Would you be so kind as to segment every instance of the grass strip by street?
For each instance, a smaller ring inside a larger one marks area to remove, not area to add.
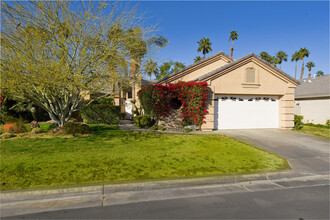
[[[208,135],[170,134],[118,130],[117,126],[105,126],[92,126],[95,131],[94,135],[82,137],[64,137],[44,138],[40,137],[34,138],[16,138],[2,141],[0,150],[1,156],[0,168],[1,182],[1,190],[8,190],[76,185],[87,184],[156,179],[191,177],[198,176],[271,171],[291,168],[283,158],[225,136]]]

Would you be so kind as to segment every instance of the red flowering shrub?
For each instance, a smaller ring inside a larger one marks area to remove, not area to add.
[[[199,128],[204,122],[205,116],[208,112],[206,109],[208,89],[206,82],[182,82],[175,84],[170,84],[166,86],[160,85],[159,84],[147,86],[140,90],[138,94],[143,110],[144,108],[145,113],[157,118],[164,116],[165,117],[169,115],[171,110],[170,103],[171,99],[178,99],[182,104],[181,110],[182,112],[182,119],[183,125],[197,125]]]
[[[170,113],[170,106],[169,104],[171,97],[168,87],[158,84],[154,85],[152,85],[144,87],[138,92],[138,96],[140,100],[141,105],[144,110],[144,112],[154,118],[167,117]]]
[[[16,123],[7,123],[3,125],[3,132],[6,133],[20,133],[24,132],[24,130],[21,126],[17,126]]]

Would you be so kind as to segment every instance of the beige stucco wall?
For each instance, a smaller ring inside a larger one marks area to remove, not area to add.
[[[189,74],[179,78],[173,82],[181,81],[185,81],[186,82],[194,80],[198,77],[204,74],[212,71],[228,63],[228,62],[222,59],[220,59],[210,64],[190,73]]]
[[[252,60],[246,64],[242,65],[219,77],[208,81],[209,87],[213,94],[209,95],[208,109],[209,113],[206,117],[206,124],[203,125],[202,130],[211,130],[214,126],[214,101],[212,100],[215,94],[225,94],[248,95],[275,95],[279,97],[279,128],[292,128],[294,124],[293,120],[294,118],[294,91],[295,85],[289,82],[282,76],[268,68]],[[256,84],[246,84],[246,69],[251,67],[255,69],[257,79],[256,80]]]
[[[303,121],[304,123],[325,124],[327,120],[330,120],[330,98],[317,98],[313,99],[309,99],[297,100],[295,102],[295,114],[304,116]]]

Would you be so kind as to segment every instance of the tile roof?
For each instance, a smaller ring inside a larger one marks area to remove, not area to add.
[[[296,98],[303,97],[311,97],[326,96],[330,96],[330,75],[323,75],[325,76],[321,76],[309,79],[305,79],[301,81],[299,86],[295,89],[295,96]]]
[[[299,84],[299,81],[296,80],[292,77],[286,73],[279,69],[274,65],[268,62],[257,55],[253,53],[251,53],[247,55],[237,59],[216,69],[201,76],[196,78],[194,81],[201,81],[217,73],[230,67],[247,59],[253,57],[257,59],[270,67],[274,69],[280,73],[293,81],[298,84]]]
[[[209,57],[203,59],[184,68],[176,72],[170,74],[156,81],[155,83],[158,83],[167,79],[182,72],[195,66],[199,64],[207,61],[219,55],[222,55],[226,57],[231,60],[233,60],[230,56],[225,53],[221,51],[222,52],[219,52]]]
[[[141,79],[141,85],[150,85],[156,82],[156,80],[153,80]]]

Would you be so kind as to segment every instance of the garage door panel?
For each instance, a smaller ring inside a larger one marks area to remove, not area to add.
[[[218,129],[238,129],[261,128],[278,128],[278,118],[279,114],[278,97],[272,96],[218,96],[218,114],[216,114],[217,119],[218,123]]]

